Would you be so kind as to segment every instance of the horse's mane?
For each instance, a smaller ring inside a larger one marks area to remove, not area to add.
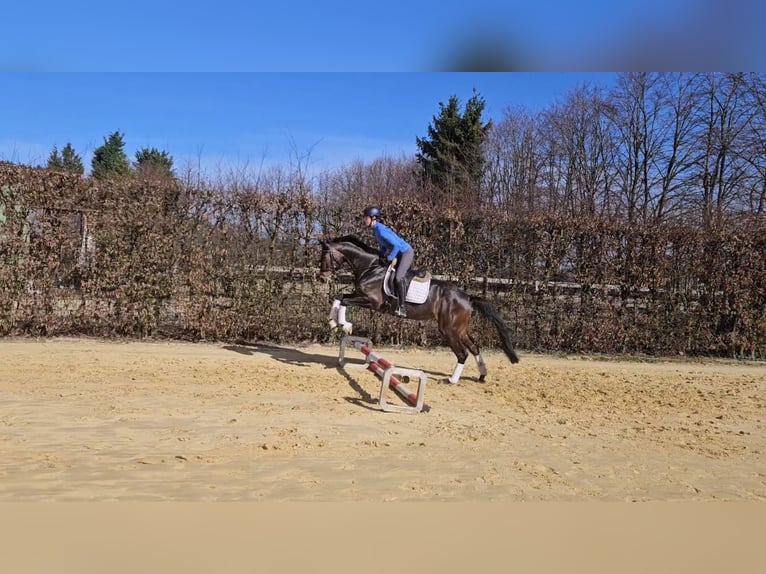
[[[345,236],[338,237],[331,240],[332,243],[340,243],[344,242],[353,244],[367,253],[376,255],[378,254],[378,250],[370,246],[361,240],[357,237],[353,235],[343,235]]]

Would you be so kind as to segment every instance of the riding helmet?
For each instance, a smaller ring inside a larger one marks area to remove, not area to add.
[[[363,216],[368,216],[372,218],[380,218],[381,214],[381,211],[379,207],[375,206],[370,206],[365,209],[363,213]]]

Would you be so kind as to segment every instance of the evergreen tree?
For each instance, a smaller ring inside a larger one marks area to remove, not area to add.
[[[416,156],[425,177],[441,193],[453,201],[458,197],[469,199],[478,199],[484,163],[484,144],[491,126],[491,121],[484,124],[481,117],[485,106],[485,100],[474,89],[473,96],[468,100],[461,114],[459,99],[455,95],[451,96],[447,104],[439,103],[440,111],[438,116],[434,116],[426,138],[416,138],[416,143],[420,151]]]
[[[116,131],[105,138],[105,144],[95,149],[91,167],[92,176],[97,179],[103,179],[108,177],[121,176],[127,175],[131,172],[131,168],[129,160],[124,150],[123,134],[118,131]]]
[[[63,171],[63,160],[61,156],[58,151],[57,146],[54,146],[52,151],[47,161],[47,169],[54,171]]]
[[[70,173],[80,175],[84,175],[84,165],[80,156],[75,151],[71,144],[67,143],[61,153],[63,166],[64,170]]]
[[[51,170],[60,171],[81,175],[84,173],[84,169],[83,162],[70,143],[67,143],[60,154],[55,145],[47,161],[47,168]]]
[[[175,176],[173,169],[173,158],[165,150],[161,151],[153,147],[151,148],[146,147],[136,152],[133,165],[137,173],[142,176],[174,178]]]

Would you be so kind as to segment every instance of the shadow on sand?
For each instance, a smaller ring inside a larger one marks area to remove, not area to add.
[[[223,349],[245,355],[267,354],[279,362],[295,366],[301,366],[305,367],[311,364],[322,366],[327,369],[334,369],[345,378],[351,389],[358,393],[356,397],[344,397],[344,400],[370,410],[380,410],[375,407],[378,403],[378,399],[361,387],[356,379],[338,364],[338,357],[319,354],[306,353],[293,347],[283,347],[267,344],[255,343],[239,340],[233,345],[225,345]],[[364,359],[346,358],[346,364],[353,364],[361,366],[365,364]]]
[[[235,345],[227,345],[222,348],[245,355],[266,354],[280,362],[294,366],[307,366],[310,364],[315,364],[323,366],[326,368],[333,368],[337,366],[337,357],[318,354],[306,353],[292,347],[284,347],[273,345],[258,343],[254,343],[238,340]]]

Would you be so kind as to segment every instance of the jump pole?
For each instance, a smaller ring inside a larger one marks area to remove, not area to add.
[[[366,368],[378,376],[381,380],[381,385],[379,402],[381,409],[391,412],[429,412],[430,406],[424,403],[424,396],[427,377],[422,370],[407,369],[394,366],[391,362],[377,355],[371,348],[371,341],[366,338],[347,335],[341,340],[339,356],[339,365],[344,366],[346,346],[350,343],[365,356]],[[391,388],[407,402],[410,406],[398,405],[387,402],[385,398],[385,392],[387,388]],[[420,380],[417,394],[410,391],[406,387],[396,375],[410,377],[415,377]]]

